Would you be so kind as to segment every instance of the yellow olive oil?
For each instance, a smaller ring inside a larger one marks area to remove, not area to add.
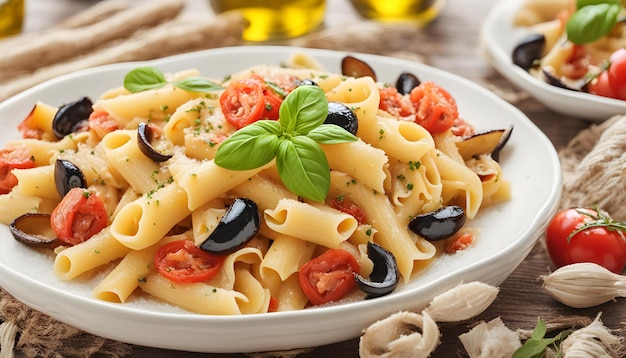
[[[445,0],[350,0],[353,6],[361,16],[383,22],[413,22],[423,26],[438,16],[444,4]]]
[[[249,41],[265,41],[291,38],[303,35],[317,28],[322,22],[325,14],[326,0],[210,0],[211,7],[217,13],[235,10],[240,11],[248,23],[243,33],[243,39]]]
[[[20,33],[22,29],[24,14],[24,0],[0,0],[0,37],[3,37]]]

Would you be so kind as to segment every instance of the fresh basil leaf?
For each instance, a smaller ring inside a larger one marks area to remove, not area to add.
[[[172,83],[173,85],[186,91],[193,92],[207,93],[223,89],[223,87],[219,85],[204,78],[195,76],[196,77],[191,77],[178,81]]]
[[[161,71],[153,67],[145,66],[147,67],[139,67],[132,70],[124,76],[124,88],[133,93],[141,92],[143,91],[162,87],[168,83]]]
[[[566,25],[566,31],[569,40],[576,44],[584,44],[596,41],[610,32],[617,22],[617,17],[620,10],[620,4],[610,3],[601,3],[599,4],[583,6],[571,16]]]
[[[291,140],[287,139],[281,141],[277,152],[276,161],[277,168],[281,179],[287,188],[296,194],[304,198],[319,202],[324,201],[328,193],[330,186],[330,169],[325,155],[320,146],[311,139],[304,136],[295,136]]]
[[[359,139],[352,134],[341,127],[334,124],[323,124],[318,127],[310,131],[306,136],[321,144],[334,144],[357,141]]]
[[[613,4],[620,4],[620,0],[577,0],[576,3],[576,8],[577,10],[585,6],[591,5],[595,5],[604,3]]]
[[[328,103],[323,90],[319,87],[315,86],[299,86],[287,95],[280,107],[279,112],[279,120],[286,133],[294,135],[305,135],[309,132],[323,123],[328,114]]]
[[[539,317],[537,323],[532,333],[532,338],[543,338],[545,335],[547,331],[547,327],[545,321],[540,318]]]
[[[541,339],[532,338],[527,340],[524,344],[513,353],[512,358],[540,358],[544,356],[544,352],[548,345]]]
[[[216,153],[214,160],[215,164],[221,167],[232,170],[246,170],[258,168],[270,162],[276,156],[280,141],[279,136],[281,129],[279,123],[269,120],[261,120],[240,129],[233,134],[220,144]]]

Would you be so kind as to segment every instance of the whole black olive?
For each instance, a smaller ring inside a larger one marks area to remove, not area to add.
[[[142,153],[151,159],[156,162],[163,162],[169,160],[173,155],[169,155],[163,154],[158,151],[152,146],[151,142],[153,138],[153,133],[149,125],[144,122],[140,122],[138,126],[138,146]]]
[[[435,241],[445,239],[452,236],[464,225],[466,218],[464,211],[460,206],[446,206],[434,211],[416,216],[409,222],[408,226],[411,231],[430,241]]]
[[[414,74],[407,72],[402,72],[399,76],[396,82],[396,88],[398,92],[404,95],[410,93],[414,88],[418,86],[421,82]]]
[[[541,58],[547,40],[543,34],[529,34],[523,38],[513,50],[512,55],[512,63],[519,66],[523,69],[527,71],[535,65],[535,61]]]
[[[334,124],[339,126],[346,130],[356,136],[358,129],[358,120],[354,112],[344,104],[337,102],[328,102],[328,115],[324,123],[327,124]]]
[[[75,101],[63,105],[59,108],[52,121],[52,128],[55,136],[60,139],[76,130],[78,128],[82,127],[93,111],[92,105],[93,104],[89,97],[83,97]]]
[[[345,56],[342,60],[341,64],[342,74],[346,76],[355,77],[359,77],[370,76],[375,82],[377,79],[374,70],[365,62],[352,56]]]
[[[51,214],[27,213],[13,220],[10,225],[9,228],[12,235],[16,240],[31,246],[48,247],[56,247],[59,243],[51,226]]]
[[[55,163],[54,178],[57,191],[61,197],[64,197],[71,189],[76,187],[81,188],[86,188],[87,186],[86,178],[80,168],[70,161],[61,159],[57,159]]]
[[[260,225],[260,217],[257,205],[254,201],[246,198],[237,198],[229,207],[214,230],[204,242],[199,247],[208,252],[216,254],[228,254],[235,251],[244,245],[256,235]]]
[[[392,292],[397,286],[399,282],[399,271],[396,260],[393,254],[379,245],[368,241],[368,256],[372,261],[374,265],[373,270],[368,279],[366,279],[357,273],[354,276],[357,287],[362,291],[367,294],[367,298],[374,298],[383,296]]]

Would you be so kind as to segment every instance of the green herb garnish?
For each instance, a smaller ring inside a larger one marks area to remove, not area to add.
[[[521,347],[516,350],[512,356],[512,358],[542,358],[546,348],[552,345],[558,351],[558,345],[570,332],[570,330],[562,331],[552,338],[544,338],[546,334],[547,330],[545,322],[539,317],[537,324],[532,333],[532,337],[527,340]]]
[[[219,146],[214,160],[216,165],[231,170],[248,170],[260,167],[276,158],[276,165],[281,179],[287,188],[301,197],[316,201],[323,201],[327,196],[330,186],[330,168],[326,157],[319,144],[333,144],[356,141],[356,137],[337,125],[324,123],[328,113],[328,103],[322,89],[316,86],[300,86],[287,95],[279,110],[279,121],[260,120],[238,130]]]
[[[566,25],[567,38],[572,42],[580,45],[593,42],[607,35],[613,28],[618,20],[618,15],[622,9],[621,0],[577,0],[576,4],[577,8],[576,12],[571,16]]]
[[[136,93],[148,90],[160,88],[164,86],[168,83],[164,75],[159,69],[148,66],[136,68],[127,73],[124,79],[124,88],[133,93]],[[177,81],[171,82],[172,85],[186,91],[194,92],[206,93],[222,89],[224,88],[219,85],[201,77],[190,77]]]

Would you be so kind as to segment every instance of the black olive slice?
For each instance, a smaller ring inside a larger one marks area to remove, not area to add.
[[[345,56],[342,60],[341,64],[342,74],[346,76],[355,77],[359,77],[370,76],[376,82],[376,76],[374,71],[368,64],[363,61],[352,56]]]
[[[304,86],[308,85],[313,86],[319,86],[316,82],[311,79],[304,79],[302,80],[298,80],[297,86]]]
[[[540,59],[544,50],[546,42],[546,37],[542,34],[529,34],[523,38],[513,50],[512,55],[512,63],[527,71],[535,66],[535,62]]]
[[[510,136],[512,128],[508,129],[497,129],[480,132],[463,139],[463,140],[455,143],[459,151],[464,160],[468,160],[484,154],[491,154],[498,149],[498,152],[504,144],[501,144],[503,139],[508,140],[508,136]]]
[[[216,254],[228,254],[235,251],[244,245],[256,235],[260,225],[260,217],[256,203],[250,199],[244,198],[237,198],[227,210],[214,230],[204,242],[199,247],[208,252]]]
[[[414,88],[418,86],[421,82],[418,77],[411,73],[407,72],[402,72],[399,76],[396,82],[396,88],[398,92],[404,95],[410,93]]]
[[[31,246],[48,247],[56,247],[59,243],[51,226],[50,219],[50,214],[27,213],[17,218],[12,221],[9,227],[11,233],[16,240]]]
[[[69,160],[57,159],[55,163],[54,178],[57,191],[61,197],[64,197],[71,189],[76,187],[81,188],[86,188],[87,184],[86,179],[81,169]]]
[[[509,139],[511,136],[513,129],[513,125],[510,125],[505,131],[502,135],[497,145],[493,150],[491,153],[491,157],[497,162],[499,161],[499,156],[501,151],[507,143]]]
[[[158,151],[152,146],[151,142],[153,138],[153,134],[151,128],[145,122],[141,122],[138,126],[138,145],[141,152],[151,159],[156,162],[163,162],[168,160],[172,157],[171,153],[170,155],[163,154]]]
[[[75,101],[63,105],[59,108],[52,121],[52,128],[55,136],[60,139],[71,133],[78,128],[83,127],[84,121],[88,119],[93,110],[92,106],[93,104],[89,97],[83,97]]]
[[[346,130],[356,136],[358,129],[358,120],[354,112],[344,104],[337,102],[328,102],[328,115],[324,123],[327,124],[334,124],[339,126]]]
[[[374,298],[383,296],[392,292],[397,286],[399,282],[399,271],[396,260],[392,253],[380,246],[372,242],[368,242],[368,256],[372,261],[374,265],[373,270],[368,280],[356,272],[354,276],[357,287],[362,291],[367,294],[367,298]]]
[[[416,216],[409,222],[408,226],[411,231],[430,241],[434,241],[446,239],[452,236],[459,231],[464,224],[466,219],[464,211],[460,206],[446,206],[437,210]]]

